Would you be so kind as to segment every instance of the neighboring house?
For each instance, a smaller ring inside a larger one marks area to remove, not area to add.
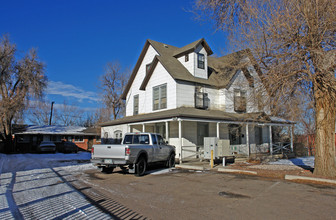
[[[14,132],[15,139],[16,151],[23,152],[30,152],[35,151],[37,146],[43,141],[53,141],[57,145],[61,144],[62,141],[69,141],[73,142],[80,148],[84,150],[90,150],[93,144],[100,144],[100,128],[88,128],[77,126],[69,126],[47,125],[42,126],[36,125],[28,125],[30,126],[25,126]]]
[[[229,145],[234,154],[248,154],[272,151],[272,126],[285,126],[292,128],[293,123],[276,117],[268,116],[270,109],[264,103],[268,95],[259,77],[258,67],[254,62],[249,50],[240,51],[223,57],[211,57],[212,50],[203,38],[181,48],[150,40],[147,40],[123,93],[122,97],[126,102],[126,117],[101,124],[102,141],[113,142],[127,132],[139,132],[143,131],[161,133],[171,145],[176,146],[177,157],[181,160],[189,156],[193,156],[190,152],[196,152],[202,149],[204,145],[204,137],[216,137]]]

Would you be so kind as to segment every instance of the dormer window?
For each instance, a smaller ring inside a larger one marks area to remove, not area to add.
[[[197,56],[197,67],[200,69],[205,69],[205,58],[204,54],[202,54],[198,53]]]
[[[189,54],[186,54],[185,57],[185,62],[188,62],[189,60]]]

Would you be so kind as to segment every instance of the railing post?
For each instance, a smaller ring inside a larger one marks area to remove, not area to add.
[[[270,144],[270,154],[273,155],[273,148],[272,144],[273,146],[272,139],[272,128],[270,124],[269,127],[269,132],[270,142],[269,140]]]
[[[180,165],[182,162],[182,121],[180,120],[178,122],[179,132],[179,136],[180,148],[180,152],[179,159]]]
[[[290,142],[291,146],[290,144],[292,154],[293,152],[293,125],[290,126],[290,130],[291,144]]]

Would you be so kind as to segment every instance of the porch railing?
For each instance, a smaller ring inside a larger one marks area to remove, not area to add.
[[[276,142],[277,143],[272,143],[273,154],[284,154],[293,152],[291,150],[291,145],[290,143]]]
[[[182,160],[189,159],[194,159],[199,158],[201,162],[204,156],[204,147],[202,146],[182,146],[182,150],[181,155]]]

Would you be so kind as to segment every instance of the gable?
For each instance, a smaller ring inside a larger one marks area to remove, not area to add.
[[[148,40],[147,40],[143,49],[134,68],[126,86],[121,97],[124,100],[126,100],[127,95],[133,85],[136,78],[141,79],[139,78],[143,79],[145,77],[146,71],[146,65],[152,62],[153,58],[158,54],[154,47],[152,47]],[[141,82],[137,82],[136,84],[139,84],[137,88],[134,89],[137,89],[140,87]],[[137,74],[141,73],[140,74],[140,75]]]

